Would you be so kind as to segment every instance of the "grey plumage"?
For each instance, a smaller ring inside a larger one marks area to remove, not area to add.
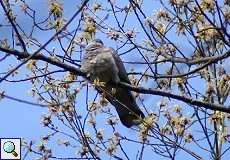
[[[121,60],[115,50],[109,47],[105,47],[102,41],[97,38],[90,43],[86,46],[84,55],[81,64],[81,71],[87,74],[91,81],[97,78],[101,81],[105,83],[105,87],[97,88],[100,93],[104,93],[107,100],[115,107],[121,121],[124,126],[128,127],[132,127],[130,126],[141,124],[141,119],[145,117],[143,113],[138,107],[132,94],[129,90],[119,87],[113,88],[109,82],[117,83],[121,81],[125,82],[130,84],[125,68]]]

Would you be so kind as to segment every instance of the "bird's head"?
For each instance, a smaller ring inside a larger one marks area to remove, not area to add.
[[[94,41],[93,39],[91,43],[97,43],[103,45],[103,43],[101,39],[94,39]]]
[[[98,39],[93,39],[95,40],[92,40],[86,47],[87,52],[89,50],[95,49],[99,47],[103,46],[103,44],[102,40]]]

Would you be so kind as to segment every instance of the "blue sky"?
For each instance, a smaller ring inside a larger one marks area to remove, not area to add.
[[[41,114],[47,113],[47,109],[38,106],[34,106],[22,103],[16,102],[5,98],[0,101],[0,137],[17,137],[24,138],[27,140],[34,140],[38,145],[40,136],[47,134],[49,130],[43,127],[40,123]],[[37,103],[28,93],[31,87],[31,83],[26,82],[14,83],[4,82],[0,84],[0,91],[6,91],[6,94],[13,97],[30,101]],[[57,135],[56,137],[49,142],[48,146],[52,148],[55,156],[65,157],[66,156],[70,157],[74,157],[76,150],[74,149],[68,148],[61,146],[54,145],[57,139],[61,138],[61,135]],[[29,0],[29,4],[40,13],[41,18],[47,14],[47,2],[44,0],[39,0],[35,1]],[[76,9],[76,5],[80,3],[77,1],[61,1],[64,5],[65,10],[64,17],[67,19],[72,16],[72,15]],[[192,53],[192,46],[182,43],[185,39],[179,37],[174,34],[169,35],[171,40],[179,44],[182,44],[180,49],[188,54],[188,55]],[[31,24],[30,20],[22,18],[25,16],[20,11],[20,10],[16,8],[15,12],[18,16],[18,21],[21,26],[28,32]],[[9,57],[6,62],[0,62],[0,68],[1,68],[0,72],[5,71],[10,65],[14,66],[20,63],[16,58]],[[149,15],[153,15],[153,11],[159,8],[159,5],[156,0],[146,2],[144,7]],[[38,38],[44,44],[54,32],[43,34],[35,30],[34,36]],[[115,49],[119,46],[113,41],[104,35],[99,33],[96,37],[103,39],[105,44],[109,46],[113,46]],[[138,136],[132,130],[128,129],[123,126],[119,124],[119,126],[121,129],[121,133],[126,136],[134,137]],[[147,100],[150,105],[148,109],[153,111],[157,101],[162,97],[156,96],[152,97],[148,97]],[[85,90],[82,90],[78,96],[78,100],[77,105],[79,107],[84,106],[85,100]],[[19,79],[29,73],[25,67],[21,67],[19,71],[20,75],[15,75],[15,77],[9,77],[9,79]],[[127,151],[129,156],[133,158],[137,155],[132,152],[136,149],[133,145],[128,143],[124,145],[128,148]],[[1,29],[0,27],[0,37],[11,37],[9,28]],[[138,28],[139,26],[136,21],[134,16],[131,16],[127,28],[131,26]],[[202,90],[204,86],[200,83],[196,81],[191,82]],[[58,53],[60,49],[57,44],[52,44],[47,47],[50,49],[55,46]],[[135,55],[129,56],[123,56],[122,59],[127,60],[134,59]],[[107,23],[112,26],[116,28],[116,24],[112,18]],[[2,10],[0,7],[0,22],[6,23],[2,15]],[[186,159],[187,154],[180,153],[179,159]],[[142,41],[145,37],[142,35],[138,35],[137,41]],[[105,122],[105,117],[99,117],[99,121]],[[126,65],[127,70],[130,70],[132,66],[130,65]],[[35,155],[29,155],[26,159],[31,159]],[[104,128],[106,133],[110,133],[111,130]],[[153,157],[150,155],[146,155],[147,160]],[[149,149],[146,153],[150,154],[153,152]],[[75,22],[69,26],[75,27],[76,23]],[[29,51],[33,51],[33,49],[29,48]],[[171,101],[172,104],[177,101]],[[90,94],[95,95],[95,93],[93,92]],[[117,2],[124,2],[121,0]],[[66,129],[62,126],[64,131]],[[161,157],[160,159],[165,159]],[[135,21],[135,24],[132,22]],[[208,158],[208,155],[205,156]],[[183,103],[180,104],[184,105]]]
[[[46,113],[47,109],[22,103],[19,103],[8,99],[4,99],[0,101],[0,137],[22,137],[28,140],[34,140],[38,145],[40,136],[44,135],[49,131],[40,124],[40,120],[41,114]],[[28,101],[37,102],[29,96],[28,91],[31,87],[31,84],[27,82],[23,83],[10,83],[4,82],[0,84],[0,90],[5,90],[7,95],[21,99],[24,99]],[[73,149],[58,146],[53,144],[58,138],[58,135],[50,142],[49,147],[53,148],[54,155],[63,157],[73,155],[77,152]],[[47,15],[47,3],[44,1],[28,1],[40,14],[41,17]],[[29,28],[31,22],[27,19],[23,19],[23,14],[16,8],[16,14],[20,15],[18,21],[25,30],[29,32]],[[76,7],[76,2],[70,2],[66,3],[63,3],[66,9],[65,16],[66,18],[71,17]],[[35,30],[34,36],[38,38],[42,43],[45,43],[53,33],[46,33],[44,36]],[[118,47],[113,41],[104,36],[106,35],[98,34],[97,37],[105,40],[105,44],[109,46],[114,46],[114,49]],[[15,65],[21,63],[15,58],[7,58],[7,64],[1,63],[1,68],[7,68],[9,64]],[[118,125],[122,127],[121,131],[124,135],[133,137],[138,136],[132,130],[128,129],[121,125]],[[147,4],[145,7],[149,15],[153,15],[153,10],[159,6],[151,3],[149,3],[149,7],[147,2]],[[19,75],[21,74],[25,75],[29,71],[22,67],[19,71],[20,74],[15,76],[9,79],[18,79],[23,76]],[[136,153],[132,155],[133,149],[132,143],[124,145],[128,148],[128,155],[134,158]],[[9,32],[5,30],[6,31],[0,32],[0,36],[10,37]],[[148,98],[149,103],[155,102],[159,97]],[[115,27],[113,17],[111,20],[107,22],[110,26]],[[129,57],[123,56],[126,61],[134,58],[129,56]],[[82,90],[82,94],[80,95],[80,99],[84,99],[85,94]],[[129,21],[135,21],[135,17],[131,15]],[[145,38],[140,35],[139,39],[137,40],[141,41]],[[125,65],[128,70],[130,69],[130,65]],[[134,25],[134,27],[138,28],[137,24]],[[105,122],[105,119],[100,120]],[[106,128],[103,129],[107,132]],[[145,158],[151,157],[150,155]],[[57,46],[57,52],[59,49]],[[29,155],[33,157],[35,155]],[[74,23],[72,24],[74,28]],[[81,106],[81,101],[79,105]],[[31,157],[26,158],[30,159]],[[53,43],[50,47],[52,47]]]

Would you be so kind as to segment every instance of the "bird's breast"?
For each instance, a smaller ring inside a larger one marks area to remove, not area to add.
[[[92,72],[92,78],[97,78],[101,81],[103,82],[114,81],[115,78],[117,82],[118,70],[118,69],[114,60],[112,56],[113,55],[107,54],[98,54],[95,59],[91,62],[93,74]]]

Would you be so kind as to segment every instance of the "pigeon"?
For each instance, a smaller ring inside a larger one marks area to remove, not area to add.
[[[98,79],[100,82],[104,82],[104,85],[96,88],[101,94],[105,95],[105,98],[114,106],[123,125],[128,128],[139,125],[142,121],[145,116],[139,108],[131,91],[125,88],[120,87],[117,85],[111,85],[113,84],[117,84],[120,82],[125,82],[131,84],[126,71],[124,65],[116,51],[110,47],[106,47],[100,39],[93,39],[85,48],[83,58],[81,62],[81,66],[80,70],[87,75],[91,82]]]

